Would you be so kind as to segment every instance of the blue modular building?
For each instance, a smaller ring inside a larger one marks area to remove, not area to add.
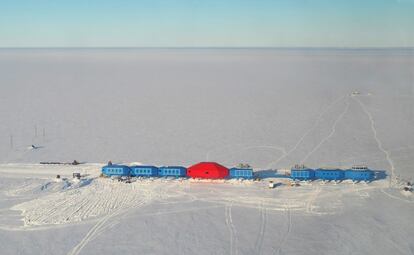
[[[131,171],[131,176],[142,176],[149,177],[158,176],[158,167],[152,166],[147,166],[139,165],[137,166],[132,166],[130,167]]]
[[[164,166],[158,168],[158,175],[161,176],[168,177],[166,176],[181,177],[185,177],[187,173],[187,169],[185,167],[179,166]]]
[[[315,171],[312,169],[302,166],[300,167],[296,166],[291,169],[291,178],[295,180],[311,180],[315,178]]]
[[[349,179],[355,181],[370,181],[374,179],[374,172],[366,167],[367,166],[354,166],[350,169],[345,170],[345,179]]]
[[[253,178],[253,169],[247,168],[231,168],[229,172],[230,172],[230,178],[240,178],[249,179]]]
[[[343,171],[340,169],[316,169],[315,172],[315,178],[325,180],[342,180],[345,178],[344,171]]]
[[[128,166],[122,165],[109,165],[102,167],[102,174],[106,175],[107,176],[129,176],[130,174],[130,169]]]

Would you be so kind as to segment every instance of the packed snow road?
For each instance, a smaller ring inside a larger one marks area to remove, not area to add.
[[[33,164],[0,164],[0,244],[3,249],[2,254],[112,254],[120,252],[146,254],[264,254],[350,254],[412,254],[414,246],[412,239],[414,228],[411,223],[413,219],[414,199],[411,195],[402,195],[398,189],[389,189],[387,180],[376,181],[369,184],[344,182],[339,184],[318,182],[304,183],[297,187],[290,187],[286,179],[273,179],[280,184],[276,189],[267,189],[267,179],[259,182],[249,181],[217,181],[211,182],[182,179],[138,179],[129,184],[99,177],[99,164],[89,164],[74,166],[44,166]],[[79,172],[84,175],[79,182],[71,178],[72,172]],[[54,179],[58,173],[62,176],[61,180]]]

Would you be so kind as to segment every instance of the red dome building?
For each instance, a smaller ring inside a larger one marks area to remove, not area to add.
[[[192,166],[187,169],[187,175],[190,177],[194,178],[213,179],[222,179],[228,177],[229,173],[229,169],[217,163],[213,162],[202,162]]]

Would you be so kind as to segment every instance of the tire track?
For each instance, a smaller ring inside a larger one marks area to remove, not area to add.
[[[386,150],[384,148],[381,140],[379,139],[375,125],[375,121],[371,113],[362,102],[362,101],[355,97],[351,97],[357,102],[358,102],[364,112],[368,117],[371,124],[371,129],[373,133],[374,137],[375,140],[380,151],[382,151],[385,155],[387,161],[391,168],[390,182],[389,184],[390,188],[393,184],[395,176],[395,170],[394,163],[390,156],[390,153]]]
[[[309,200],[307,201],[306,206],[306,212],[309,213],[314,213],[313,205],[316,200],[316,199],[319,194],[321,190],[320,186],[317,186],[316,190],[313,192]]]
[[[255,253],[253,254],[262,254],[263,243],[266,229],[267,219],[267,210],[264,206],[264,203],[263,200],[260,206],[261,221],[260,226],[259,234],[256,240],[254,248]]]
[[[237,246],[236,231],[233,223],[232,214],[232,204],[227,204],[225,207],[225,212],[226,224],[228,228],[230,236],[230,253],[231,255],[236,254],[238,254],[237,250]]]
[[[369,157],[373,159],[368,161],[373,162],[386,161],[383,156],[383,152],[381,150],[380,152],[359,154],[359,156],[356,156],[345,158],[341,160],[337,160],[329,162],[330,161],[328,161],[324,163],[330,165],[328,164],[346,163],[352,160],[357,160],[362,158],[363,157]],[[388,152],[398,152],[402,151],[402,152],[406,151],[410,151],[414,150],[414,147],[410,146],[406,146],[402,147],[393,149],[388,149]],[[393,156],[393,159],[401,159],[410,158],[413,156],[409,155],[404,155],[406,156]]]
[[[78,255],[81,251],[90,241],[94,239],[106,228],[105,225],[111,218],[119,215],[125,212],[130,209],[139,207],[145,203],[145,199],[139,203],[133,206],[132,206],[125,208],[120,208],[109,214],[105,216],[100,220],[91,228],[85,236],[68,254],[69,255]]]
[[[346,98],[346,96],[341,96],[335,100],[330,104],[322,111],[321,111],[314,124],[311,128],[307,130],[293,147],[283,155],[276,160],[268,164],[267,168],[269,168],[273,165],[278,163],[282,160],[287,157],[294,151],[295,151],[308,135],[319,125],[322,120],[322,117],[328,112],[332,109],[332,107],[336,105],[337,103]]]
[[[348,111],[350,106],[349,98],[348,100],[347,98],[347,103],[345,108],[344,110],[338,117],[335,121],[332,127],[332,129],[328,136],[321,140],[319,144],[314,147],[305,157],[301,162],[302,165],[315,151],[316,151],[327,141],[334,135],[336,131],[336,127]]]
[[[292,220],[290,208],[289,204],[286,204],[286,207],[287,219],[288,217],[287,222],[288,223],[286,232],[278,248],[276,253],[279,255],[283,247],[287,241],[291,232],[292,224]]]
[[[405,200],[405,199],[395,196],[387,192],[383,189],[380,189],[380,191],[389,197],[393,199],[399,200],[404,202],[407,203],[413,204],[414,202],[414,201]]]
[[[118,209],[117,209],[105,216],[96,223],[88,232],[85,236],[68,254],[69,255],[78,255],[83,248],[91,241],[97,237],[106,228],[105,224],[112,218],[126,212],[131,209],[137,208],[145,204],[150,197],[150,192],[147,191],[144,197],[144,199],[135,204],[130,201],[132,203],[130,206],[122,207],[120,204]]]
[[[286,149],[282,147],[271,145],[259,145],[257,146],[249,146],[241,149],[241,151],[244,151],[254,149],[272,149],[280,151],[284,156],[287,152]]]

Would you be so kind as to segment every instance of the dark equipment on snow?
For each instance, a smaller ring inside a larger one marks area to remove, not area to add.
[[[411,192],[414,190],[410,187],[407,186],[403,188],[404,191],[408,191]]]

